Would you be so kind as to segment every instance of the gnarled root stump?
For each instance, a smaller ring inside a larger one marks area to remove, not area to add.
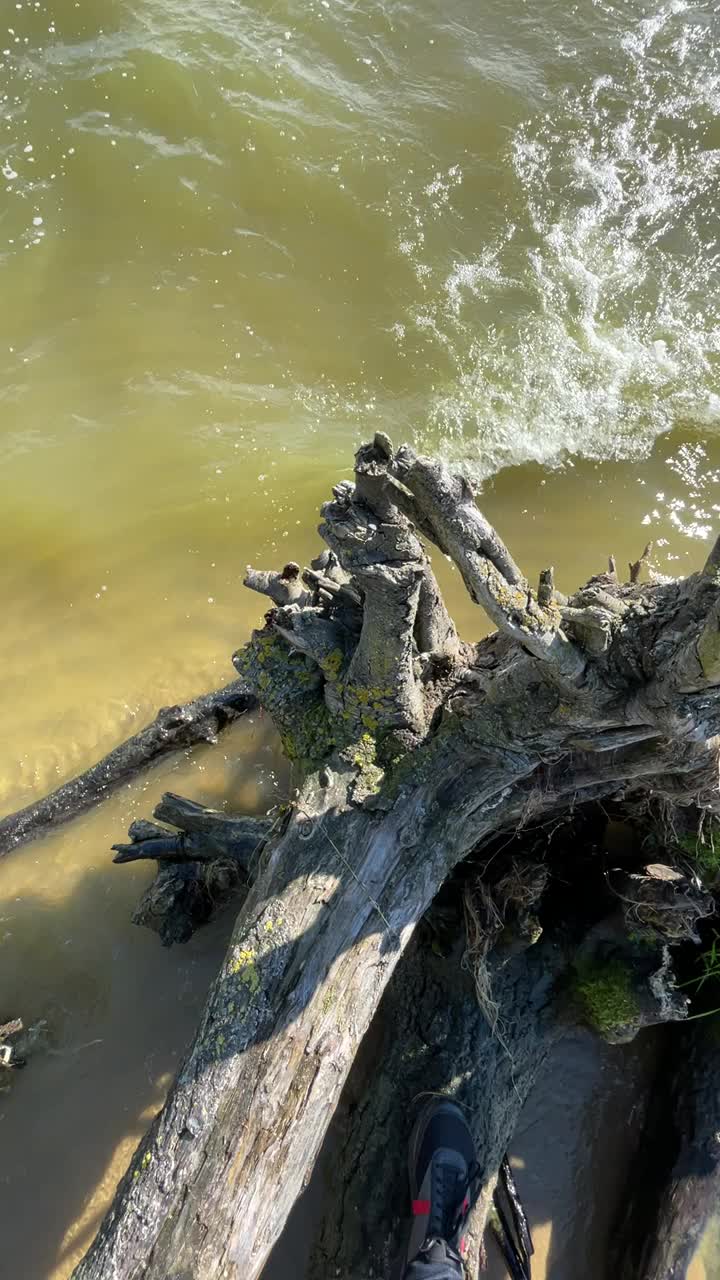
[[[133,916],[133,922],[157,931],[164,945],[183,942],[242,886],[247,886],[254,863],[273,825],[268,819],[228,816],[167,792],[153,813],[155,818],[178,829],[173,831],[156,823],[142,820],[133,822],[129,829],[130,843],[114,845],[116,865],[141,860],[156,860],[159,873],[144,895]]]
[[[556,591],[551,569],[533,590],[497,534],[482,516],[465,479],[379,435],[356,456],[355,484],[341,483],[323,509],[320,531],[329,549],[306,571],[291,563],[278,573],[248,571],[247,584],[272,599],[265,626],[235,658],[236,667],[272,717],[295,768],[297,790],[257,856],[257,870],[195,1040],[162,1111],[143,1141],[77,1278],[256,1278],[312,1166],[355,1054],[416,925],[453,868],[496,835],[598,798],[717,810],[720,709],[720,552],[713,551],[703,572],[676,582],[619,582],[614,564],[567,599]],[[670,868],[663,890],[646,884],[656,873],[641,865],[642,885],[619,885],[613,929],[591,940],[579,986],[589,1010],[624,1034],[646,1018],[682,1018],[687,1001],[672,995],[672,946],[680,940],[671,874],[683,877],[683,918],[693,924],[709,904],[693,897],[686,867]],[[461,644],[444,605],[424,546],[430,541],[455,562],[473,600],[486,610],[499,631],[477,646]],[[654,1010],[636,1012],[633,949],[649,940],[660,956],[638,978],[654,995]],[[219,816],[212,835],[212,856],[234,843],[231,821]],[[168,857],[167,835],[152,829],[161,867],[188,865]],[[509,1025],[518,995],[508,992],[499,1016]],[[485,1136],[493,1164],[503,1143]],[[501,937],[489,921],[487,951]],[[190,845],[197,865],[201,839]]]

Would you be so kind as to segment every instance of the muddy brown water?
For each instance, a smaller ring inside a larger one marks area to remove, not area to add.
[[[482,503],[532,580],[550,562],[566,591],[603,567],[608,552],[633,561],[651,537],[658,571],[683,574],[702,563],[720,511],[717,216],[718,50],[716,6],[679,0],[491,0],[480,7],[471,0],[272,0],[9,0],[0,11],[0,601],[0,812],[14,810],[85,767],[167,705],[231,678],[229,656],[263,615],[263,601],[241,590],[242,567],[308,559],[317,548],[317,510],[335,481],[350,474],[353,447],[378,427],[458,462],[482,487]],[[0,1273],[32,1280],[64,1280],[88,1243],[138,1137],[162,1098],[193,1029],[231,926],[229,914],[171,953],[129,923],[148,869],[110,866],[109,845],[168,787],[234,809],[263,810],[287,795],[287,775],[267,723],[254,716],[213,747],[166,763],[69,828],[0,861],[0,1014],[45,1024],[46,1046],[0,1098]],[[534,1100],[515,1150],[538,1232],[537,1276],[578,1277],[588,1266],[583,1235],[590,1212],[599,1241],[622,1154],[593,1125],[598,1114],[618,1117],[629,1094],[621,1061],[583,1040],[568,1046]],[[487,627],[442,556],[435,559],[450,605],[468,639]],[[705,1276],[718,1277],[716,1233],[704,1242]]]

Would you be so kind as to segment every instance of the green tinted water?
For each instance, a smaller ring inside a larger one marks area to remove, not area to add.
[[[485,485],[482,501],[530,575],[552,561],[565,588],[601,568],[607,551],[633,560],[651,536],[662,571],[683,572],[700,561],[720,507],[717,175],[720,158],[718,23],[711,3],[514,0],[373,3],[204,0],[190,7],[171,0],[5,0],[0,17],[0,540],[2,714],[0,806],[12,810],[88,763],[165,703],[229,678],[228,657],[264,608],[240,586],[243,568],[312,555],[317,506],[350,467],[353,447],[377,427],[450,457]],[[127,923],[144,872],[110,870],[107,846],[168,781],[167,772],[122,794],[98,814],[0,865],[0,1013],[48,1018],[55,1049],[0,1106],[9,1243],[29,1276],[65,1275],[107,1196],[146,1106],[157,1105],[222,944],[222,928],[167,957]],[[264,725],[256,722],[220,751],[178,762],[172,785],[196,795],[264,805],[285,785]],[[447,569],[444,586],[467,636],[485,625]],[[61,1149],[69,1174],[38,1203],[38,1184]],[[29,1243],[21,1219],[31,1189],[44,1226]]]

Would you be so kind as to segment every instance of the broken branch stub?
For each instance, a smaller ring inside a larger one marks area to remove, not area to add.
[[[156,931],[165,946],[188,941],[192,934],[247,883],[272,827],[270,819],[228,815],[167,792],[155,808],[154,817],[177,828],[175,832],[155,822],[134,821],[129,828],[130,842],[114,844],[115,863],[121,864],[141,860],[155,860],[158,865],[157,876],[144,893],[133,915],[133,922]]]

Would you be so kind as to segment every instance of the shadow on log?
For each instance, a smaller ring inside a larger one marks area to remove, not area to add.
[[[526,959],[500,966],[508,910],[519,924],[528,887],[540,914],[551,876],[514,869],[504,890],[483,851],[492,840],[508,847],[521,827],[561,820],[587,801],[662,807],[668,826],[682,805],[717,812],[720,715],[720,551],[712,553],[703,571],[683,580],[641,583],[640,564],[627,585],[619,581],[614,563],[566,599],[548,569],[535,592],[479,509],[466,479],[379,434],[355,456],[355,484],[343,481],[322,509],[321,534],[328,548],[304,573],[293,563],[276,573],[248,571],[247,584],[272,600],[264,625],[233,661],[274,722],[295,770],[295,792],[258,849],[255,874],[195,1039],[164,1106],[141,1143],[91,1250],[75,1272],[77,1280],[256,1280],[311,1170],[356,1053],[417,925],[448,878],[471,855],[480,862],[470,943],[474,970],[494,975],[499,1025],[511,1028],[507,1058],[486,1038],[478,1052],[492,1090],[479,1138],[491,1181],[517,1112],[516,1082],[532,1075],[535,1052],[522,1046],[531,993],[513,974],[534,971],[541,986],[557,976],[527,911]],[[639,852],[614,891],[612,916],[573,933],[577,899],[587,897],[587,876],[607,887],[605,854],[595,847],[564,865],[565,918],[555,922],[559,936],[570,935],[574,983],[582,1014],[610,1038],[626,1038],[647,1022],[684,1018],[689,1000],[674,989],[674,946],[694,936],[697,920],[714,908],[697,876],[667,854],[659,876]],[[213,860],[236,843],[236,820],[217,814],[203,837],[188,809],[175,815],[180,834],[136,828],[130,846],[153,842],[160,870],[207,866],[204,840]],[[499,629],[479,645],[462,644],[445,608],[428,558],[427,543],[454,560],[470,593]],[[338,1247],[327,1235],[319,1246],[330,1259]],[[361,1249],[349,1226],[348,1250]],[[462,1033],[451,1019],[448,1040]],[[478,987],[487,1016],[487,987]],[[429,1033],[442,1043],[442,1023]]]
[[[644,1141],[628,1186],[627,1210],[618,1228],[613,1273],[621,1280],[685,1280],[709,1220],[720,1212],[720,1041],[716,1026],[702,1022],[668,1033],[666,1049],[659,1066],[658,1077],[649,1104]]]
[[[337,1141],[330,1198],[307,1274],[315,1280],[362,1280],[401,1274],[401,1261],[408,1234],[407,1150],[409,1123],[429,1094],[449,1094],[465,1108],[482,1159],[480,1236],[500,1165],[533,1082],[561,1028],[554,980],[569,963],[563,948],[548,939],[508,959],[505,964],[493,964],[490,977],[499,1008],[512,1009],[512,1019],[491,1025],[479,1007],[472,974],[460,965],[462,944],[444,957],[434,951],[428,927],[420,929],[387,992],[378,1014],[378,1032],[371,1031],[372,1049],[366,1076],[346,1111]],[[470,1275],[476,1277],[478,1241]]]

